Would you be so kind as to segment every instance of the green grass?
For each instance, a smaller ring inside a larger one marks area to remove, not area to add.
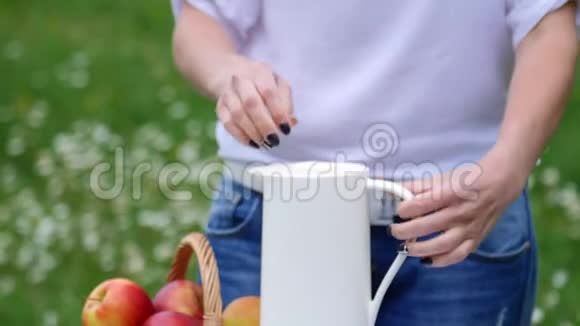
[[[78,325],[80,312],[85,297],[99,281],[116,276],[129,277],[143,284],[152,293],[162,284],[176,243],[187,232],[198,229],[206,214],[208,202],[198,191],[192,201],[178,202],[167,200],[156,185],[156,171],[145,174],[141,200],[131,200],[131,187],[127,182],[120,196],[111,201],[99,200],[88,190],[89,167],[101,161],[113,161],[115,147],[122,148],[128,165],[124,180],[129,181],[132,166],[141,161],[150,162],[157,172],[161,165],[178,160],[187,163],[194,173],[202,162],[215,157],[216,145],[212,138],[214,116],[211,103],[194,95],[173,69],[170,50],[170,35],[173,23],[168,1],[88,0],[64,1],[9,1],[0,1],[0,325]],[[580,325],[577,303],[580,286],[580,264],[575,256],[580,240],[580,215],[575,187],[580,183],[580,148],[577,144],[577,124],[580,114],[576,109],[580,101],[580,90],[576,90],[562,126],[545,157],[533,185],[534,209],[541,252],[541,291],[538,304],[542,325]],[[196,189],[194,181],[181,184],[182,189]],[[557,204],[567,197],[566,205]],[[553,181],[556,172],[560,180]]]

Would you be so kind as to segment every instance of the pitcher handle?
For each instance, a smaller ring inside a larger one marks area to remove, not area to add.
[[[407,252],[406,247],[404,249],[399,251],[395,259],[389,268],[370,304],[369,315],[370,326],[375,326],[381,304],[388,289],[394,278],[407,258]],[[400,198],[404,201],[409,200],[414,198],[414,194],[409,190],[402,186],[401,184],[379,179],[368,179],[367,188],[388,193]]]

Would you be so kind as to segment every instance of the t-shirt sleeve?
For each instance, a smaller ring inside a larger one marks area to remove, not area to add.
[[[237,44],[239,47],[246,40],[251,30],[255,25],[259,18],[261,10],[261,0],[172,0],[171,3],[174,16],[178,19],[180,13],[184,6],[190,5],[212,17],[222,24]]]
[[[512,43],[516,48],[520,43],[534,28],[546,15],[560,8],[571,0],[507,0],[507,20],[512,32]],[[580,10],[577,14],[577,29],[580,34]]]

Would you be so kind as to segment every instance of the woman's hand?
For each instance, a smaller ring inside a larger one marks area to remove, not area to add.
[[[178,18],[174,34],[174,54],[176,65],[184,76],[191,81],[199,92],[218,100],[216,109],[218,117],[228,131],[241,143],[257,148],[261,146],[272,147],[280,144],[280,134],[289,134],[296,121],[292,115],[293,107],[290,86],[284,79],[274,73],[269,66],[251,60],[238,54],[236,47],[229,33],[217,20],[191,6],[185,6]]]
[[[399,214],[403,219],[403,223],[391,225],[391,232],[395,238],[406,241],[410,255],[423,258],[422,263],[439,267],[448,266],[463,260],[478,247],[481,242],[491,230],[503,212],[511,202],[515,200],[524,187],[528,170],[518,166],[508,153],[503,153],[498,149],[494,149],[480,162],[431,179],[412,182],[407,187],[416,194],[415,199],[400,204]],[[422,241],[412,241],[413,239],[438,233],[435,237]]]
[[[411,255],[421,257],[423,262],[439,266],[447,266],[461,261],[476,249],[495,224],[497,220],[510,203],[517,198],[545,145],[559,122],[574,79],[574,69],[578,52],[575,18],[576,4],[572,2],[546,16],[526,37],[517,48],[516,62],[504,118],[495,147],[476,165],[428,180],[412,183],[409,188],[417,194],[416,199],[400,204],[399,215],[409,221],[392,226],[392,234],[398,239],[409,240],[441,232],[434,238],[418,242],[406,241]]]
[[[268,148],[280,145],[280,134],[288,135],[297,122],[292,114],[293,108],[291,88],[287,81],[279,76],[266,64],[258,63],[237,55],[230,58],[232,62],[220,82],[216,111],[219,119],[227,130],[241,143],[257,148],[264,146]]]

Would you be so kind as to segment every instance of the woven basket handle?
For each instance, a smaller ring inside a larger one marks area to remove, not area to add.
[[[203,288],[204,326],[218,326],[222,325],[222,316],[223,306],[222,302],[218,268],[214,253],[207,239],[203,234],[197,233],[192,233],[184,238],[181,242],[174,258],[171,270],[167,278],[168,282],[185,279],[187,270],[192,253],[195,252],[199,266]]]

